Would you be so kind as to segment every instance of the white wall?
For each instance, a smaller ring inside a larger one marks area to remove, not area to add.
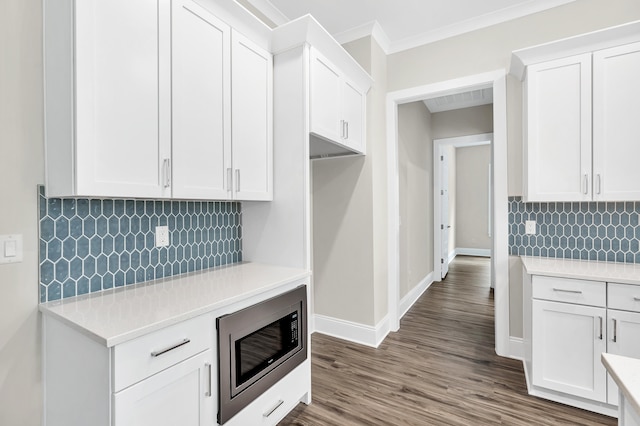
[[[38,311],[38,247],[37,184],[43,182],[44,167],[43,162],[42,27],[42,9],[40,0],[2,0],[0,17],[0,234],[22,234],[24,241],[24,261],[18,264],[0,265],[0,384],[0,425],[37,425],[41,424],[42,400],[41,390],[40,321]]]
[[[492,239],[489,234],[489,213],[488,209],[489,201],[489,165],[491,161],[491,146],[486,145],[456,148],[456,180],[457,184],[456,199],[456,218],[455,222],[456,234],[456,248],[467,249],[477,249],[490,250],[492,246]]]
[[[431,134],[431,114],[423,102],[414,102],[398,106],[398,160],[400,215],[400,251],[399,255],[400,265],[400,299],[405,296],[433,270],[433,147]]]

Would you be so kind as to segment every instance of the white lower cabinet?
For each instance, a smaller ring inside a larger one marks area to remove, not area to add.
[[[601,402],[606,402],[607,373],[600,361],[600,354],[606,351],[606,331],[604,327],[606,312],[604,308],[538,300],[533,300],[533,346],[532,350],[533,372],[533,385]]]
[[[114,394],[113,402],[115,426],[140,426],[144,425],[163,426],[199,426],[210,425],[214,424],[215,398],[212,370],[213,360],[212,350],[207,350],[123,390]]]
[[[615,415],[615,407],[619,405],[619,391],[613,379],[609,377],[601,360],[602,352],[640,359],[640,286],[636,285],[534,275],[524,280],[525,312],[530,312],[530,321],[525,317],[525,364],[530,383],[530,393],[559,402],[610,415]]]

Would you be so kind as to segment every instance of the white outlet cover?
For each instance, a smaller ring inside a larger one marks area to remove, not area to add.
[[[155,246],[156,248],[161,247],[165,247],[169,245],[169,235],[168,226],[157,226],[155,230]]]
[[[528,235],[535,235],[536,233],[536,222],[532,220],[529,220],[525,221],[525,233]]]

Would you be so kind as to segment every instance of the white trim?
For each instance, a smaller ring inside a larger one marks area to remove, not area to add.
[[[510,337],[509,344],[510,348],[509,349],[509,357],[513,359],[520,360],[524,360],[524,342],[522,338],[514,337]]]
[[[489,13],[414,36],[395,41],[391,43],[387,54],[395,53],[463,34],[485,28],[562,5],[575,1],[576,0],[535,0],[501,9],[491,13]]]
[[[489,83],[493,84],[494,96],[494,140],[493,149],[494,179],[494,244],[492,261],[495,273],[495,294],[496,354],[503,356],[508,355],[509,335],[508,232],[507,227],[502,225],[507,224],[507,152],[506,117],[506,87],[505,70],[501,69],[485,73],[396,91],[388,93],[386,102],[387,138],[388,231],[388,320],[390,330],[395,331],[399,329],[399,317],[398,312],[400,304],[399,291],[399,184],[398,173],[398,105],[448,93],[455,93],[466,87],[473,87]],[[495,226],[499,222],[501,226]]]
[[[450,263],[454,260],[458,253],[457,253],[456,249],[455,249],[451,251],[448,256],[448,263]]]
[[[404,296],[400,302],[400,306],[399,308],[400,314],[401,319],[421,296],[431,285],[433,282],[433,272],[431,272],[412,289],[410,290],[408,294]]]
[[[371,347],[377,348],[382,342],[389,332],[389,325],[388,316],[386,316],[375,326],[371,326],[344,320],[318,314],[314,314],[314,318],[315,332],[327,335]]]
[[[466,256],[490,257],[491,257],[491,249],[469,248],[456,248],[455,251],[456,257],[457,255]]]
[[[278,26],[290,21],[290,19],[277,8],[268,0],[246,0],[257,9],[276,25]]]

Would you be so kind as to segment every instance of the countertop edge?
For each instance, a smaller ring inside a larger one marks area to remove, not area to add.
[[[624,394],[625,398],[631,405],[636,412],[640,415],[640,394],[632,392],[628,385],[629,378],[622,378],[620,369],[625,367],[618,364],[625,363],[631,363],[636,364],[639,372],[639,378],[640,376],[640,360],[613,354],[602,353],[601,357],[601,361],[611,376],[618,386],[620,391]],[[637,385],[640,386],[640,381]]]
[[[311,276],[311,271],[308,270],[295,273],[264,286],[260,287],[248,292],[242,293],[214,303],[201,306],[195,309],[178,314],[123,333],[111,336],[104,336],[96,333],[81,324],[66,317],[55,310],[51,309],[45,304],[39,304],[38,310],[44,315],[47,315],[65,324],[96,342],[110,348],[142,336],[178,323],[206,314],[233,304],[268,292],[277,288],[293,282],[303,280]]]
[[[616,276],[613,272],[604,270],[599,272],[593,269],[600,266],[604,269],[609,268],[622,268],[626,267],[631,268],[633,264],[627,264],[607,262],[588,261],[572,259],[541,258],[529,256],[519,256],[525,272],[530,275],[548,276],[593,281],[617,283],[635,285],[640,285],[640,273],[637,278],[633,277]],[[562,270],[538,264],[542,261],[550,264],[553,263],[560,265],[562,264],[575,266],[580,265],[591,268],[585,272],[566,269]],[[639,271],[640,266],[637,266]]]

